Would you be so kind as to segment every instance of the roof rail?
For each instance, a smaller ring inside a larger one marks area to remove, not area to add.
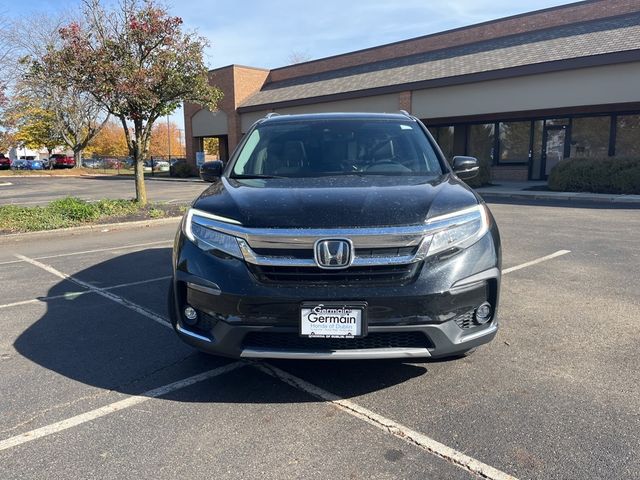
[[[411,119],[415,118],[405,110],[401,110],[403,109],[399,110],[399,113]]]
[[[276,112],[270,112],[266,114],[264,118],[267,119],[271,118],[275,116],[279,116],[280,114]]]

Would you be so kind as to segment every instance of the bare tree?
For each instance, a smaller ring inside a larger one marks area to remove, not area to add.
[[[102,106],[89,94],[80,90],[65,78],[64,72],[59,72],[56,67],[47,62],[48,54],[60,46],[59,31],[65,23],[69,22],[69,15],[59,17],[43,16],[37,20],[38,29],[30,28],[33,19],[29,20],[30,26],[23,21],[15,21],[9,31],[7,37],[12,47],[11,55],[19,72],[18,80],[13,86],[15,97],[29,98],[30,103],[54,114],[56,121],[56,126],[63,141],[73,152],[77,167],[81,165],[82,152],[99,131],[107,120],[108,116]],[[29,35],[23,34],[29,28]]]
[[[293,50],[288,56],[289,64],[294,64],[303,63],[311,60],[312,58],[308,51],[304,50]]]

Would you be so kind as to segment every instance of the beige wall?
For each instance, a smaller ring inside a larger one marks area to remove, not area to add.
[[[192,116],[192,135],[195,137],[200,137],[224,135],[228,134],[228,123],[227,114],[220,110],[212,112],[208,110],[202,109]]]
[[[397,94],[382,95],[356,99],[321,103],[309,105],[276,109],[277,113],[284,114],[322,113],[331,112],[384,112],[391,113],[398,112],[400,108],[400,101]],[[245,113],[241,114],[241,124],[242,132],[245,133],[255,121],[265,116],[271,110]]]
[[[633,102],[640,102],[640,62],[607,66],[586,68],[569,71],[541,74],[501,80],[488,81],[471,84],[414,91],[412,97],[412,114],[424,119],[555,108]]]

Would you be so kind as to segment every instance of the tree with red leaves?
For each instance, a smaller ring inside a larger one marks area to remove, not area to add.
[[[81,90],[89,93],[112,115],[118,118],[124,130],[129,153],[134,159],[136,183],[136,200],[144,205],[147,201],[143,170],[143,163],[148,154],[153,125],[156,120],[172,112],[184,101],[198,103],[213,109],[223,94],[208,83],[208,72],[203,59],[203,51],[208,43],[203,37],[182,30],[182,19],[170,16],[166,8],[151,0],[122,0],[117,7],[106,7],[101,0],[83,0],[82,22],[73,22],[60,30],[62,46],[49,53],[47,61],[60,66],[60,71]]]

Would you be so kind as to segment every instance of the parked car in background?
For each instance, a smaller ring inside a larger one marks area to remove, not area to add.
[[[159,161],[153,161],[153,170],[156,171],[163,172],[167,172],[170,170],[170,166],[169,162],[161,160]]]
[[[5,155],[0,155],[0,169],[10,169],[11,167],[11,163],[10,159],[4,156]]]
[[[89,159],[84,159],[82,162],[83,166],[86,168],[96,169],[101,167],[101,160],[99,159],[91,158]]]
[[[71,168],[75,167],[76,163],[74,158],[70,156],[63,154],[55,154],[50,157],[49,162],[49,168]]]
[[[17,170],[23,170],[27,169],[27,161],[24,157],[20,157],[19,159],[14,160],[11,164],[11,168]]]
[[[44,161],[33,158],[35,159],[30,159],[26,160],[26,169],[29,170],[43,170],[43,162]]]
[[[124,162],[116,158],[107,158],[102,160],[102,166],[103,168],[112,169],[120,169],[124,168]]]

